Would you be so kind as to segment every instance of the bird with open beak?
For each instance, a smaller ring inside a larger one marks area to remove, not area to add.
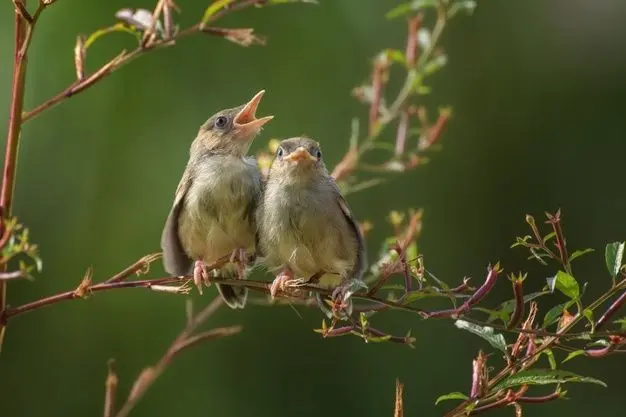
[[[232,278],[244,276],[247,254],[254,254],[256,229],[255,211],[260,198],[261,186],[261,176],[254,158],[245,156],[251,143],[264,124],[271,120],[273,116],[256,118],[256,110],[264,93],[263,89],[244,105],[220,111],[212,116],[201,126],[195,139],[190,146],[189,160],[176,190],[174,202],[166,221],[161,240],[165,271],[175,276],[193,274],[195,284],[202,294],[202,283],[209,285],[210,281],[206,266],[230,255],[232,262],[212,271],[213,277]],[[217,284],[217,288],[224,301],[232,308],[244,308],[247,297],[247,288]]]
[[[271,286],[272,297],[278,291],[298,284],[316,281],[322,287],[333,288],[333,301],[342,303],[349,314],[352,306],[348,293],[350,288],[355,288],[355,283],[365,287],[361,280],[366,267],[366,253],[360,229],[338,187],[328,172],[323,161],[319,143],[309,138],[297,137],[281,141],[270,169],[262,200],[257,211],[257,221],[259,229],[258,250],[269,270],[279,273]],[[318,294],[318,304],[329,317],[331,312]]]

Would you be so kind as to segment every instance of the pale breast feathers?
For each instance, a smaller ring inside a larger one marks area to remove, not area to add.
[[[268,250],[268,262],[278,268],[284,261],[299,275],[313,275],[321,270],[343,274],[353,266],[355,258],[356,239],[352,236],[335,198],[333,188],[324,185],[313,193],[309,190],[286,186],[277,182],[268,183],[265,199],[264,216],[270,220],[263,223],[271,226],[264,232],[263,241]]]
[[[239,247],[249,248],[254,246],[255,223],[252,214],[257,204],[260,192],[260,175],[253,161],[230,156],[218,157],[213,156],[200,161],[194,168],[194,179],[185,197],[185,209],[180,218],[180,235],[184,245],[190,253],[208,261],[212,261]]]

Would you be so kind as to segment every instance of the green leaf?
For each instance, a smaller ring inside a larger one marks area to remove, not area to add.
[[[460,329],[466,330],[474,334],[479,336],[491,344],[495,348],[499,349],[505,353],[507,352],[506,345],[506,341],[503,335],[498,333],[494,333],[494,329],[492,327],[476,325],[463,320],[455,320],[455,326]]]
[[[474,310],[483,312],[489,315],[485,322],[490,323],[499,318],[504,324],[508,323],[510,317],[510,313],[502,309],[498,310],[489,309],[481,307],[474,307]]]
[[[595,324],[593,310],[587,308],[583,310],[583,315],[588,321],[591,327],[591,333],[594,333],[595,331]]]
[[[396,49],[387,49],[383,52],[389,60],[399,63],[403,65],[406,65],[406,59],[404,54],[405,53],[401,51]]]
[[[472,0],[460,0],[453,4],[449,9],[447,13],[447,18],[451,18],[461,11],[465,11],[468,15],[472,15],[477,6],[476,1]]]
[[[585,354],[584,350],[575,350],[577,351],[570,352],[567,356],[562,362],[563,363],[564,363],[578,356],[583,355]]]
[[[412,242],[405,250],[405,259],[409,262],[416,259],[418,256],[418,249],[417,244],[416,242]]]
[[[626,329],[626,317],[623,317],[614,321],[612,322],[620,325],[621,330],[622,330]]]
[[[217,13],[222,9],[228,6],[229,4],[234,2],[236,0],[216,0],[208,6],[205,11],[201,20],[201,25],[207,24],[210,19]]]
[[[131,26],[128,26],[123,23],[118,23],[112,26],[97,30],[88,36],[84,43],[84,49],[86,50],[98,39],[107,34],[115,32],[122,32],[130,34],[135,36],[137,40],[141,39],[141,33],[135,28]]]
[[[447,297],[449,296],[439,291],[434,291],[429,287],[428,287],[421,290],[417,290],[411,291],[405,294],[402,298],[402,303],[406,305],[425,298],[440,297]],[[404,285],[401,285],[402,290],[404,290]]]
[[[483,308],[484,307],[474,307],[475,310],[484,312],[490,315],[487,319],[488,323],[492,322],[496,319],[500,319],[504,324],[508,323],[511,314],[514,310],[516,302],[516,299],[510,299],[500,304],[496,310]],[[523,297],[523,300],[525,304],[537,298],[552,293],[549,291],[542,291],[528,294]]]
[[[556,232],[551,232],[544,236],[542,240],[544,244],[548,242],[548,241],[556,236]]]
[[[581,376],[572,372],[561,370],[537,369],[522,371],[509,377],[495,386],[493,392],[523,385],[537,385],[556,384],[572,382],[583,383],[592,383],[607,387],[604,382],[594,378]]]
[[[537,252],[536,248],[530,247],[528,248],[531,253],[531,256],[527,259],[535,259],[540,263],[545,266],[548,266],[547,262],[542,259],[545,258],[549,258],[549,254],[542,254],[538,252]]]
[[[605,259],[607,268],[614,279],[617,275],[622,265],[624,250],[625,242],[612,242],[614,243],[607,244],[605,248]]]
[[[533,238],[529,235],[527,235],[522,238],[523,237],[516,237],[516,242],[511,245],[510,248],[513,248],[518,246],[522,246],[526,247],[528,244],[528,240],[532,239]]]
[[[423,70],[424,74],[429,75],[439,70],[447,64],[447,56],[442,54],[437,56],[436,56],[425,64]]]
[[[385,342],[391,339],[393,337],[390,335],[378,336],[374,336],[368,335],[366,337],[362,336],[366,341],[367,342],[380,343]]]
[[[582,250],[577,250],[573,252],[571,256],[569,258],[569,262],[571,262],[575,259],[586,254],[594,251],[595,250],[591,248],[587,248]]]
[[[547,356],[550,366],[551,370],[555,370],[557,369],[557,365],[553,351],[550,349],[546,349],[543,353]]]
[[[602,347],[608,347],[610,346],[610,342],[608,340],[604,339],[599,339],[592,342],[587,346],[592,347],[598,346]]]
[[[406,15],[417,11],[431,7],[432,8],[436,8],[438,4],[437,0],[413,0],[413,1],[401,4],[395,7],[389,11],[386,15],[386,19],[391,19]]]
[[[558,271],[556,276],[551,278],[546,279],[551,290],[555,288],[571,299],[576,301],[580,296],[580,288],[578,282],[572,276],[567,273],[562,271]]]
[[[509,313],[513,313],[516,302],[516,299],[511,299],[504,302],[500,305],[500,310]],[[528,294],[523,297],[523,303],[527,303],[535,299],[544,295],[552,293],[548,291],[539,291],[541,292],[536,292]]]
[[[544,317],[544,319],[542,327],[546,328],[556,322],[560,317],[563,311],[568,308],[576,302],[572,300],[565,303],[559,304],[553,307],[548,311]]]
[[[435,405],[442,401],[453,400],[466,400],[470,398],[466,395],[460,392],[452,392],[438,397],[435,402]]]

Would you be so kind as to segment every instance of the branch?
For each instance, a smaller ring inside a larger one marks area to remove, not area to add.
[[[180,31],[172,36],[161,39],[157,39],[153,26],[162,12],[164,5],[167,1],[159,0],[153,13],[152,26],[145,31],[141,41],[135,49],[130,52],[123,51],[88,77],[83,79],[78,79],[56,95],[33,109],[22,114],[22,122],[28,121],[42,112],[60,103],[66,99],[89,88],[120,68],[125,64],[151,51],[175,45],[177,41],[185,37],[203,33],[221,37],[243,46],[249,46],[255,44],[264,45],[264,40],[256,36],[252,28],[214,28],[198,23]],[[235,7],[224,8],[213,16],[211,23],[230,13],[263,3],[260,0],[242,2]]]
[[[27,54],[35,25],[42,11],[50,3],[41,1],[32,17],[26,9],[26,0],[13,0],[15,11],[14,51],[13,75],[7,137],[5,148],[4,166],[0,194],[0,234],[4,234],[5,220],[11,217],[17,158],[22,122],[22,116],[27,60]],[[0,279],[0,317],[6,309],[6,281]],[[0,351],[2,346],[6,327],[0,321]],[[6,270],[6,265],[0,265],[1,270]]]
[[[5,281],[19,279],[24,279],[28,278],[28,274],[23,271],[19,270],[15,270],[17,271],[7,272],[0,272],[0,281]]]

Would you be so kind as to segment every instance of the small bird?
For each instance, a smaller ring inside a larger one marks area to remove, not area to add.
[[[236,260],[244,266],[247,258],[246,253],[255,253],[255,240],[256,232],[255,211],[260,198],[261,186],[261,176],[254,158],[245,156],[251,143],[260,131],[262,126],[274,117],[268,116],[257,119],[255,113],[264,92],[263,89],[244,105],[220,111],[209,118],[199,129],[197,136],[190,146],[189,160],[176,190],[174,202],[166,221],[161,239],[165,271],[175,276],[193,274],[195,284],[202,294],[202,283],[210,284],[206,265],[217,261],[229,255],[231,261]],[[247,297],[247,288],[217,284],[217,288],[224,301],[232,308],[244,308]],[[229,264],[213,271],[213,276],[226,278],[243,277],[243,268]]]
[[[345,302],[345,311],[351,312],[352,301],[343,299],[354,285],[366,287],[361,280],[366,268],[366,253],[360,229],[334,180],[329,174],[322,159],[322,154],[319,143],[307,137],[295,137],[281,141],[270,169],[261,202],[257,210],[258,236],[258,252],[271,272],[281,271],[271,285],[272,296],[286,287],[317,281],[321,287],[333,288],[333,301]],[[332,314],[320,296],[316,294],[319,306],[328,316]]]

